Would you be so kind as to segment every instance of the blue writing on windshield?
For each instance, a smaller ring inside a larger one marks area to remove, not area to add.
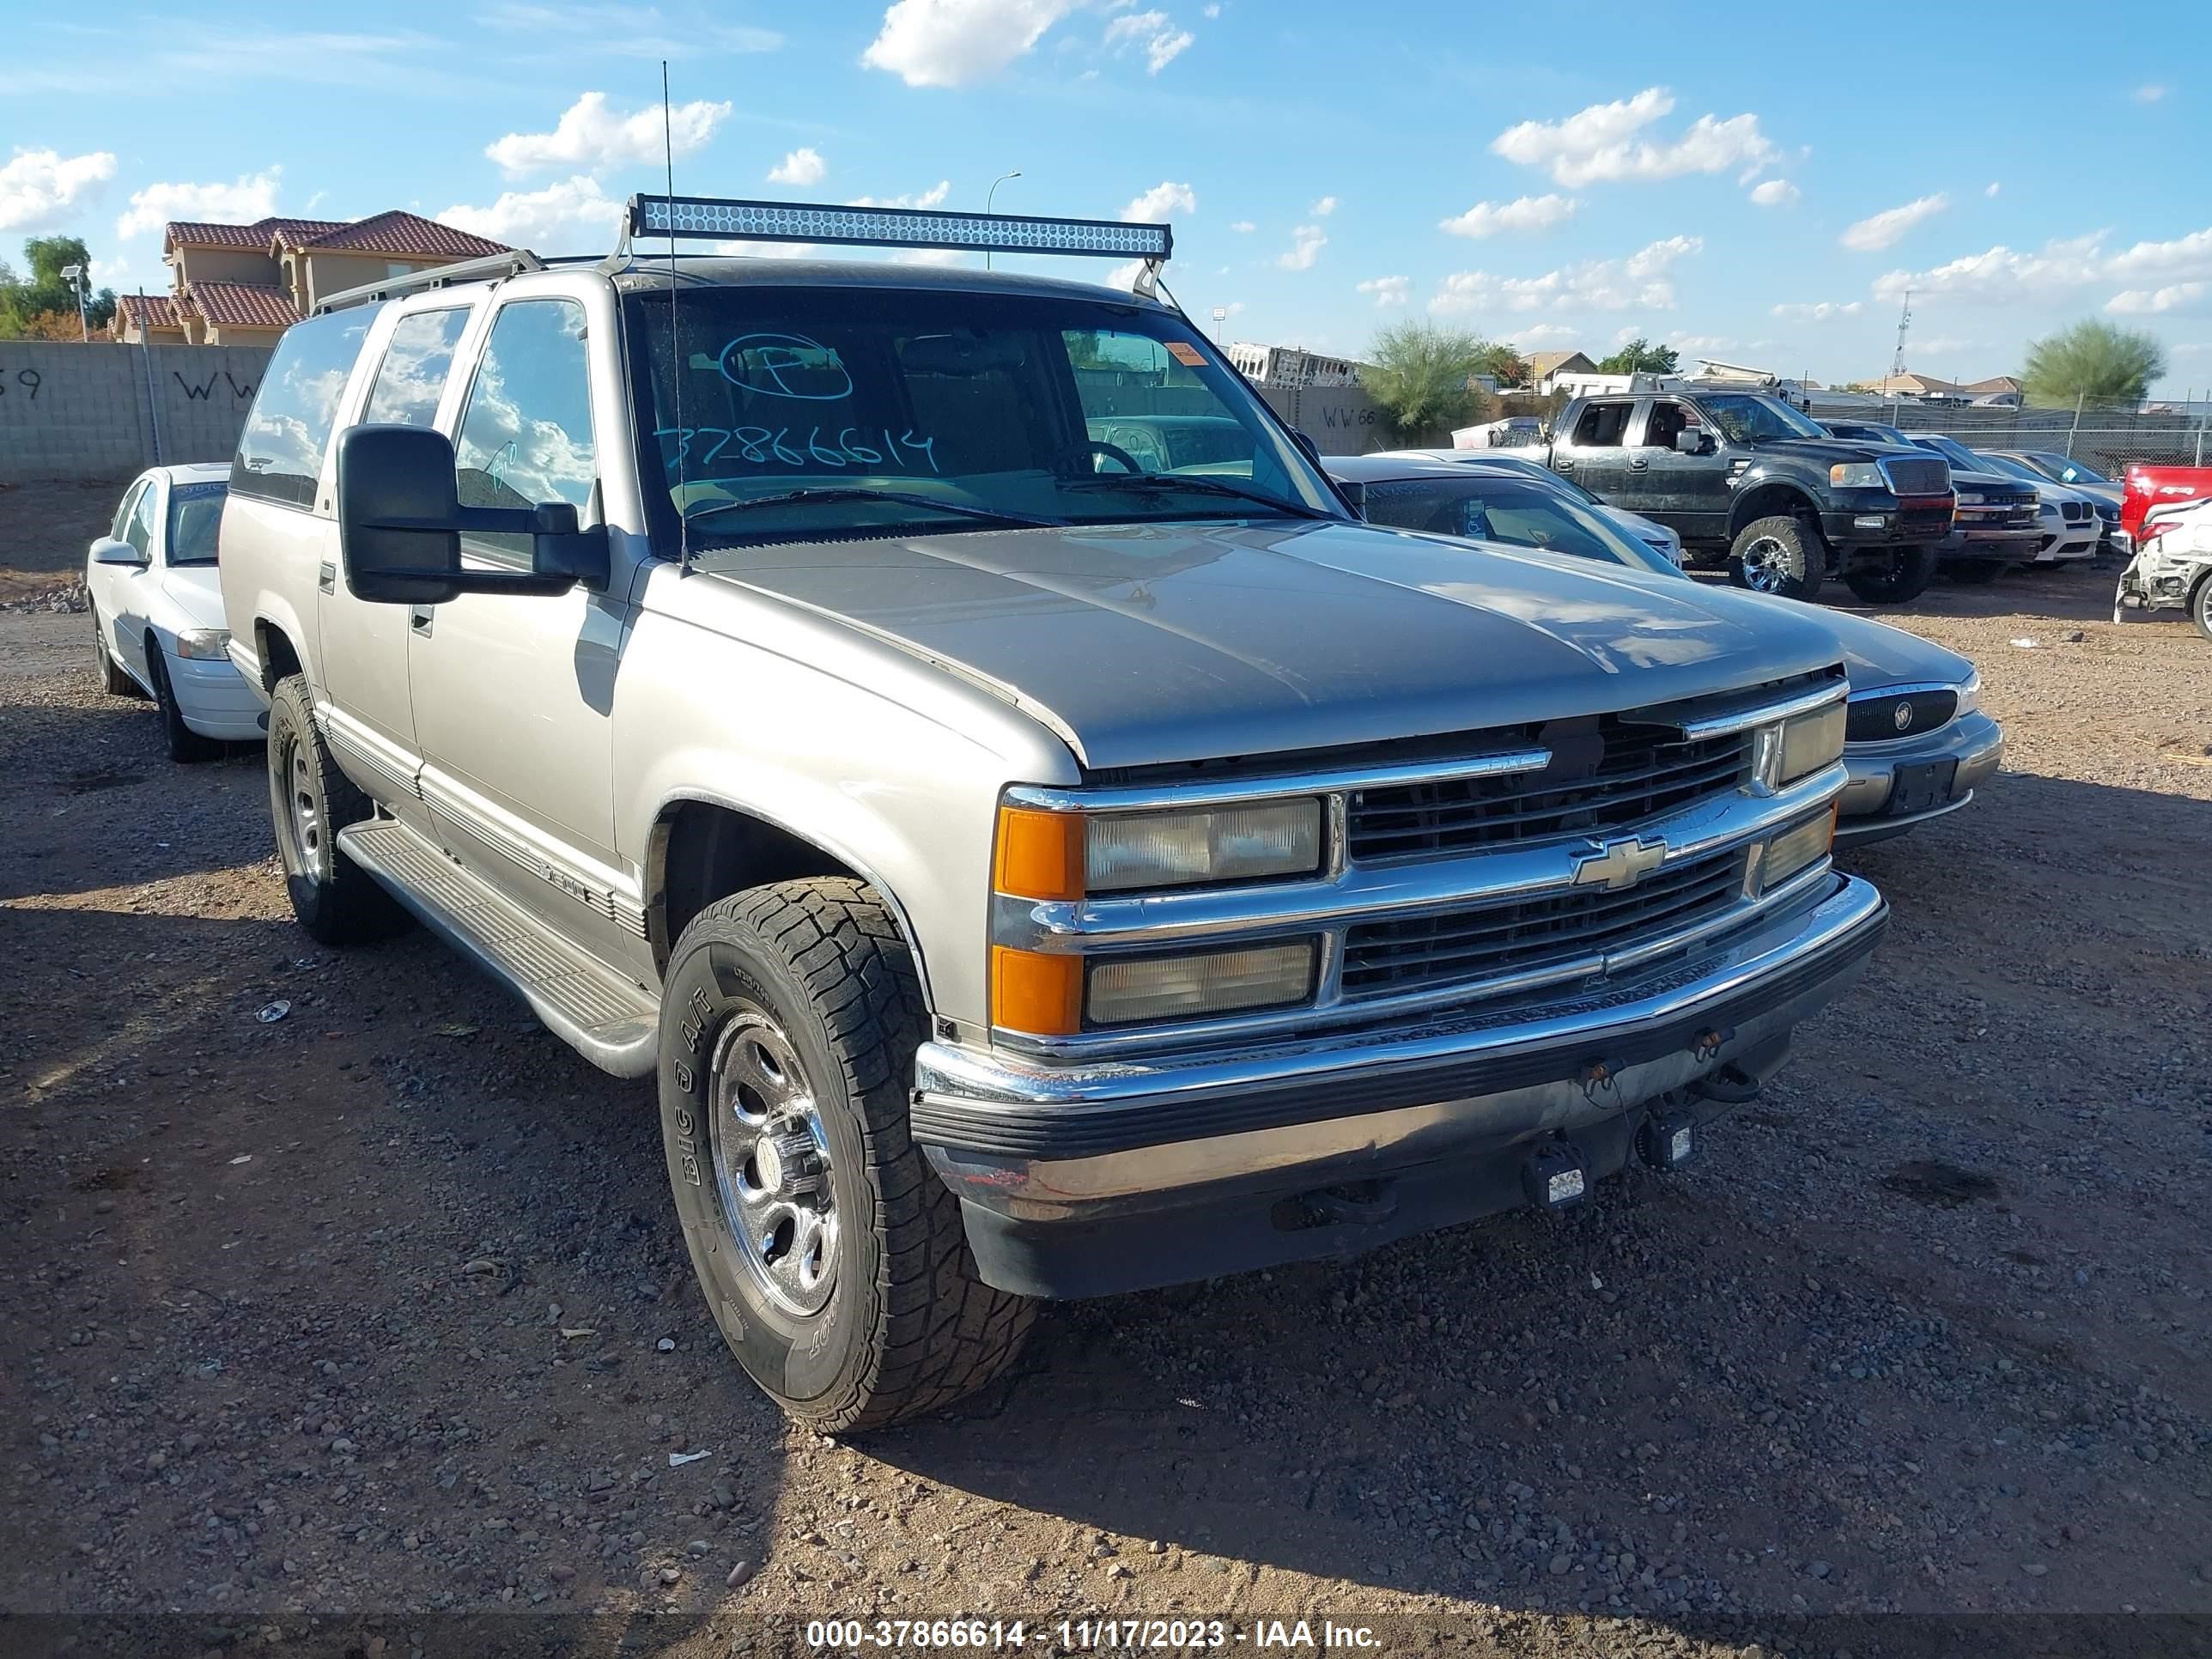
[[[836,350],[800,335],[775,332],[757,332],[738,337],[725,345],[718,358],[720,374],[732,384],[758,394],[809,401],[834,401],[852,397],[854,389],[850,377]]]

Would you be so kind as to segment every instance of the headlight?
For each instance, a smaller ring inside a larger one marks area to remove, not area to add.
[[[1314,943],[1309,939],[1187,956],[1095,961],[1090,967],[1086,1001],[1089,1023],[1097,1025],[1190,1018],[1301,1002],[1311,994],[1315,957]]]
[[[204,629],[182,631],[176,636],[175,651],[179,658],[201,659],[222,659],[227,658],[230,635],[226,629]]]
[[[1000,810],[997,890],[1017,897],[1073,901],[1090,894],[1311,873],[1320,866],[1322,807],[1317,798],[1210,809],[1090,815],[1005,805]]]
[[[1979,506],[1984,504],[1986,497],[1979,492],[1960,491],[1956,494],[1956,503],[1960,506]]]
[[[1876,462],[1838,463],[1830,468],[1830,485],[1838,488],[1888,489],[1888,482]]]
[[[1759,884],[1762,891],[1773,890],[1828,854],[1832,846],[1837,811],[1832,804],[1819,814],[1776,835],[1765,843],[1760,868]]]
[[[1847,704],[1838,701],[1790,720],[1781,725],[1775,745],[1778,751],[1772,781],[1776,787],[1784,786],[1834,764],[1843,755],[1848,717]]]
[[[1972,671],[1965,682],[1956,686],[1957,703],[1954,718],[1978,710],[1981,685],[1978,670]]]

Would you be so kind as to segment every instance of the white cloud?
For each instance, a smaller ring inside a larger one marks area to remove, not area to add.
[[[909,86],[951,88],[968,84],[998,74],[1031,49],[1054,23],[1077,8],[1075,0],[897,0],[886,9],[878,33],[862,54],[862,65],[896,74]]]
[[[1539,323],[1514,331],[1506,337],[1508,342],[1526,349],[1542,348],[1580,337],[1581,330],[1562,325]]]
[[[1909,290],[1921,298],[1939,295],[1999,303],[2058,292],[2115,276],[2131,276],[2148,277],[2183,274],[2175,270],[2153,268],[2166,250],[2179,249],[2191,238],[2175,244],[2139,244],[2119,259],[2107,259],[2101,248],[2102,231],[2079,237],[2052,241],[2035,252],[2020,252],[2001,244],[1924,270],[1894,270],[1876,279],[1871,290],[1877,300],[1896,301]],[[2136,262],[2128,271],[2118,269],[2122,258]],[[2212,229],[2201,234],[2212,242]]]
[[[1782,177],[1767,179],[1753,187],[1749,193],[1749,198],[1754,204],[1764,208],[1790,205],[1800,200],[1802,192],[1793,183]]]
[[[2131,95],[2136,101],[2144,104],[2154,104],[2163,100],[2168,94],[2170,88],[2165,85],[2155,83],[2146,83],[2136,88]]]
[[[863,196],[853,199],[848,205],[860,207],[878,207],[927,210],[941,205],[949,197],[950,181],[941,179],[936,185],[926,191],[886,198]]]
[[[43,150],[17,149],[7,163],[0,166],[0,230],[38,230],[53,223],[82,198],[90,200],[115,173],[116,157],[103,150],[66,158],[50,148]]]
[[[826,174],[828,168],[825,161],[818,152],[811,147],[803,147],[789,153],[767,176],[767,182],[799,186],[807,186],[819,182]]]
[[[1766,165],[1780,153],[1760,131],[1757,116],[1747,113],[1723,119],[1704,114],[1672,142],[1638,137],[1644,129],[1674,109],[1674,99],[1662,87],[1644,89],[1628,100],[1593,105],[1559,122],[1525,121],[1506,130],[1490,146],[1494,153],[1521,165],[1547,167],[1555,181],[1572,188],[1602,180],[1659,179],[1693,173],[1711,173]]]
[[[1310,224],[1296,227],[1292,231],[1292,247],[1278,257],[1276,264],[1285,270],[1304,270],[1312,267],[1328,239],[1320,226]]]
[[[1377,308],[1406,306],[1410,300],[1411,277],[1401,275],[1393,275],[1363,281],[1355,285],[1358,292],[1374,295]]]
[[[1856,316],[1863,310],[1863,302],[1855,301],[1848,302],[1796,302],[1776,304],[1771,307],[1771,315],[1780,318],[1823,322],[1833,318]]]
[[[2130,289],[2117,294],[2106,304],[2105,310],[2116,314],[2153,314],[2193,309],[2212,291],[2212,284],[2203,281],[2190,281],[2152,289]]]
[[[662,111],[654,106],[624,116],[609,110],[604,92],[585,92],[562,115],[550,133],[509,133],[487,146],[484,153],[510,178],[554,167],[592,173],[662,158],[671,144],[676,155],[688,155],[703,147],[732,110],[731,103],[696,100],[672,106],[665,133]]]
[[[1686,353],[1712,352],[1733,348],[1736,343],[1733,337],[1706,335],[1686,334],[1669,337],[1669,343],[1680,351]]]
[[[1311,216],[1326,217],[1334,214],[1340,204],[1340,198],[1332,194],[1323,196],[1310,205],[1309,212]]]
[[[1194,194],[1189,184],[1164,181],[1139,194],[1121,210],[1119,217],[1124,221],[1139,222],[1165,222],[1172,213],[1193,214],[1198,209]]]
[[[1232,319],[1248,309],[1245,302],[1240,301],[1230,301],[1220,308],[1223,313],[1222,320],[1225,321]]]
[[[1948,210],[1950,204],[1948,194],[1939,192],[1875,214],[1851,224],[1839,239],[1843,246],[1858,251],[1876,251],[1893,246],[1917,226]]]
[[[542,253],[574,253],[602,251],[612,246],[619,231],[623,204],[606,195],[595,179],[580,174],[532,191],[505,191],[489,207],[453,204],[435,216],[441,222],[506,243],[529,247]]]
[[[1249,220],[1238,220],[1231,222],[1227,228],[1235,234],[1249,234],[1255,232],[1257,227],[1255,222]]]
[[[171,220],[250,222],[274,213],[281,167],[274,165],[261,173],[241,177],[230,184],[156,183],[131,194],[128,210],[117,220],[116,233],[120,237],[158,229]]]
[[[1579,262],[1532,277],[1504,277],[1478,270],[1449,275],[1428,306],[1432,313],[1448,314],[1493,310],[1527,312],[1551,309],[1568,311],[1671,309],[1676,301],[1670,273],[1676,261],[1702,251],[1701,238],[1679,235],[1650,243],[1626,258]]]
[[[1203,17],[1210,21],[1217,19],[1221,15],[1222,8],[1219,3],[1208,3],[1202,8],[1201,14]]]
[[[780,49],[784,38],[775,31],[745,25],[714,23],[696,11],[673,19],[656,3],[626,3],[622,0],[493,0],[477,11],[477,21],[507,37],[538,43],[556,33],[581,38],[573,44],[593,57],[687,59],[704,54],[761,53]],[[564,53],[568,47],[546,41],[552,53]]]
[[[891,263],[911,265],[940,267],[957,266],[970,263],[966,251],[953,249],[906,249],[891,255]]]
[[[1146,268],[1146,260],[1137,259],[1111,268],[1102,280],[1104,287],[1126,290],[1133,289],[1136,282]]]
[[[1985,186],[1984,193],[1986,198],[1995,198],[2001,193],[2002,185],[2000,181],[1992,181]]]
[[[1124,12],[1110,20],[1101,40],[1105,48],[1118,53],[1140,43],[1146,51],[1148,73],[1156,76],[1195,41],[1190,31],[1176,29],[1168,12],[1155,9],[1140,12]]]
[[[1453,234],[1478,239],[1504,232],[1540,231],[1566,221],[1580,206],[1577,200],[1552,192],[1540,197],[1523,196],[1508,203],[1479,202],[1460,215],[1441,221],[1439,228]]]
[[[2212,276],[2212,226],[2180,238],[2160,242],[2139,241],[2110,259],[2103,274],[2122,278]]]

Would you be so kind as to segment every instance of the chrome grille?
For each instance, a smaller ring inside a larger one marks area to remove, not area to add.
[[[1342,996],[1352,1000],[1455,987],[1552,969],[1650,938],[1686,930],[1741,902],[1747,854],[1740,847],[1718,854],[1679,862],[1620,892],[1595,887],[1441,915],[1353,926],[1346,934],[1341,979]]]
[[[1847,709],[1846,743],[1893,742],[1941,728],[1954,716],[1958,701],[1955,690],[1945,689],[1852,699]],[[1897,716],[1901,707],[1910,709],[1909,716],[1901,726]]]
[[[1553,764],[1540,772],[1425,783],[1353,792],[1347,805],[1347,855],[1356,862],[1427,857],[1539,841],[1632,823],[1737,786],[1747,775],[1753,738],[1747,731],[1687,742],[1666,727],[1632,724],[1609,716],[1553,722],[1540,732],[1537,740],[1554,751]]]
[[[1952,489],[1948,463],[1934,459],[1886,458],[1879,463],[1890,482],[1893,492],[1900,495],[1939,495]]]

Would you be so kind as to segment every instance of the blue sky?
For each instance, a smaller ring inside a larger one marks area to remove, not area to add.
[[[58,6],[0,3],[0,250],[12,258],[26,234],[81,233],[115,286],[166,287],[159,234],[167,218],[349,217],[401,205],[544,252],[604,248],[621,198],[660,185],[659,58],[672,60],[680,191],[980,207],[996,174],[1002,210],[1170,219],[1178,246],[1168,283],[1195,318],[1229,309],[1224,335],[1356,353],[1382,324],[1428,315],[1534,349],[1604,349],[1638,331],[1703,353],[1837,382],[1887,372],[1904,287],[1913,287],[1911,368],[1965,380],[2016,369],[2027,339],[2078,317],[2110,316],[2158,334],[2172,355],[2166,394],[2212,386],[2212,191],[2203,181],[2212,107],[2212,9],[2166,3],[1774,6],[1747,15],[1673,5],[1481,5],[1410,0],[1382,9],[1297,0],[927,0],[807,4],[470,0],[353,8],[114,4],[69,21]]]

